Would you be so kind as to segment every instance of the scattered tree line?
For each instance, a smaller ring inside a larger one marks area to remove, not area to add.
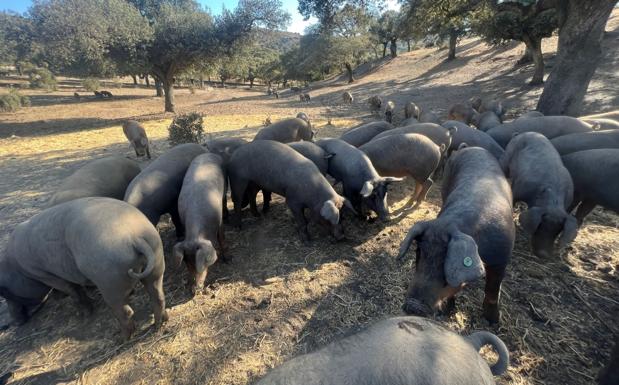
[[[355,79],[354,68],[369,61],[396,56],[405,49],[409,51],[416,46],[447,45],[447,61],[456,59],[458,41],[465,36],[478,35],[495,46],[513,40],[525,43],[525,53],[518,63],[534,63],[531,85],[544,84],[544,60],[541,41],[557,32],[559,41],[556,63],[547,79],[537,108],[543,113],[576,115],[601,55],[601,42],[604,26],[617,0],[400,0],[401,11],[385,10],[384,0],[298,0],[298,10],[305,18],[314,17],[319,21],[307,28],[303,36],[279,31],[290,17],[282,11],[280,0],[240,0],[234,10],[224,10],[216,17],[193,0],[37,0],[26,15],[0,12],[0,55],[0,63],[13,63],[20,73],[33,73],[34,79],[47,79],[52,73],[90,77],[129,75],[146,79],[153,77],[158,96],[165,96],[165,111],[174,111],[174,84],[184,80],[190,84],[216,79],[223,85],[232,79],[247,81],[252,88],[257,80],[267,85],[286,86],[292,81],[310,82],[341,73],[352,83]]]

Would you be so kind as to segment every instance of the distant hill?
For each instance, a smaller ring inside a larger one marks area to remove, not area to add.
[[[274,50],[283,53],[288,51],[294,48],[299,45],[301,37],[300,33],[296,33],[284,31],[270,31],[264,30],[257,44],[262,47]]]

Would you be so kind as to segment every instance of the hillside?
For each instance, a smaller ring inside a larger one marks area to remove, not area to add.
[[[174,267],[172,251],[176,236],[167,216],[158,227],[166,248],[167,266],[164,287],[171,320],[159,331],[152,331],[148,298],[139,285],[131,298],[137,325],[136,336],[126,344],[119,343],[118,325],[95,289],[89,292],[97,307],[93,315],[82,317],[72,300],[55,293],[26,326],[9,328],[6,304],[0,299],[0,375],[11,372],[10,384],[181,384],[246,385],[289,357],[315,349],[361,326],[391,315],[400,315],[406,286],[411,277],[412,260],[400,263],[394,259],[400,242],[414,223],[434,218],[441,208],[440,183],[438,178],[426,201],[414,212],[403,210],[415,184],[411,180],[391,185],[388,200],[392,212],[404,214],[388,223],[365,222],[347,215],[343,216],[347,242],[334,243],[316,226],[311,226],[312,245],[299,243],[294,221],[282,198],[275,197],[268,215],[257,219],[244,212],[242,231],[227,225],[225,232],[231,263],[215,263],[209,270],[205,292],[192,298],[186,286],[187,269]],[[590,385],[608,360],[619,318],[619,215],[598,207],[586,220],[575,241],[555,260],[540,260],[531,255],[526,235],[518,228],[515,250],[501,292],[501,324],[489,327],[481,315],[483,282],[468,286],[458,297],[455,315],[438,318],[450,328],[464,334],[483,328],[499,335],[510,349],[511,365],[507,373],[496,379],[500,385]],[[397,120],[401,119],[404,102],[410,100],[443,116],[451,104],[477,96],[504,98],[510,118],[534,107],[542,89],[525,84],[532,72],[532,66],[513,68],[524,47],[514,44],[496,48],[470,38],[459,45],[457,60],[445,62],[446,51],[421,49],[375,65],[359,68],[359,79],[351,85],[335,79],[310,85],[311,103],[300,103],[297,95],[285,90],[279,99],[267,96],[264,89],[241,87],[190,90],[181,88],[176,93],[177,110],[204,112],[205,131],[214,136],[234,136],[251,139],[267,117],[275,120],[304,111],[310,116],[319,138],[337,136],[358,122],[380,118],[371,114],[365,100],[376,93],[397,103]],[[59,91],[20,90],[32,98],[32,106],[13,113],[0,113],[0,251],[16,225],[40,211],[64,178],[89,160],[114,154],[136,158],[123,135],[120,122],[130,118],[143,121],[150,138],[154,158],[168,149],[167,128],[173,115],[162,113],[163,99],[154,97],[154,90],[108,82],[102,87],[113,91],[114,99],[99,101],[84,91],[78,79],[61,79]],[[604,55],[586,97],[583,113],[596,113],[619,109],[619,11],[613,12],[604,39]],[[544,47],[549,71],[553,64],[556,37],[546,40]],[[341,93],[350,90],[356,99],[352,105],[342,104]],[[24,83],[16,77],[0,80],[0,85]],[[294,34],[282,34],[279,39],[294,41]],[[84,95],[79,101],[73,98],[74,91]],[[149,162],[140,158],[142,168]]]

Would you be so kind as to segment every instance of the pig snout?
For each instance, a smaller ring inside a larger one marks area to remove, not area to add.
[[[427,316],[433,313],[432,309],[421,301],[415,298],[410,297],[405,300],[402,309],[405,313],[410,315]]]
[[[343,229],[343,226],[339,223],[336,225],[332,225],[331,228],[331,233],[336,242],[342,241],[346,239]]]

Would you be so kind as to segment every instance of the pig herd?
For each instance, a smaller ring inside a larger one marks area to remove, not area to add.
[[[416,316],[391,318],[313,353],[295,358],[269,373],[259,384],[489,384],[508,367],[508,352],[503,342],[491,333],[481,331],[464,338],[421,316],[452,312],[456,294],[468,284],[485,276],[485,294],[481,308],[483,316],[492,324],[500,321],[499,293],[514,245],[513,203],[524,202],[528,207],[519,214],[520,227],[529,235],[532,252],[540,258],[553,258],[558,249],[573,241],[586,215],[597,205],[619,212],[619,133],[612,118],[548,116],[533,111],[504,123],[505,109],[500,101],[477,99],[453,105],[445,122],[409,101],[404,107],[404,120],[395,128],[396,105],[373,96],[369,104],[374,111],[385,105],[385,120],[366,123],[346,131],[341,137],[314,139],[316,133],[306,113],[261,128],[253,141],[226,137],[175,146],[141,169],[137,162],[118,156],[91,161],[68,177],[50,199],[46,209],[16,227],[0,260],[0,296],[5,298],[15,323],[24,324],[55,289],[74,298],[88,312],[93,306],[83,287],[96,286],[121,326],[122,336],[128,340],[134,329],[129,296],[139,280],[151,299],[156,328],[168,319],[162,282],[165,269],[163,244],[155,227],[164,213],[171,216],[177,238],[171,261],[188,269],[192,293],[201,292],[210,266],[219,259],[226,261],[224,220],[242,229],[243,207],[259,217],[256,198],[259,191],[263,196],[262,215],[268,213],[272,192],[285,198],[301,241],[309,243],[308,220],[322,225],[336,241],[346,238],[342,222],[344,211],[363,220],[375,215],[383,222],[391,219],[387,198],[390,185],[410,176],[416,184],[405,207],[412,210],[422,204],[435,179],[441,177],[442,206],[437,218],[415,223],[401,243],[398,259],[405,259],[410,249],[415,250],[415,265],[403,305],[405,313]],[[122,127],[137,156],[151,156],[146,130],[136,121],[128,121]],[[491,344],[500,356],[497,363],[489,367],[477,352],[484,344]],[[228,189],[234,206],[233,215],[227,211]]]

